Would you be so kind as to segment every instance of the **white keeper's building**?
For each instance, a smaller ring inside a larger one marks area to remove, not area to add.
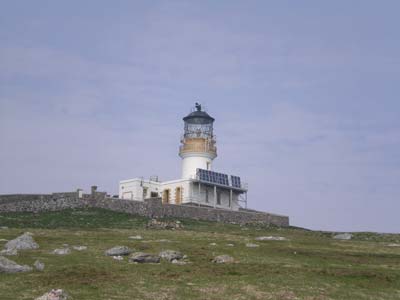
[[[200,104],[196,103],[195,109],[190,114],[183,118],[184,124],[184,132],[179,150],[179,155],[182,159],[182,174],[181,179],[169,181],[161,182],[155,177],[148,180],[141,178],[137,178],[119,181],[119,198],[141,201],[147,198],[156,197],[161,197],[164,204],[180,204],[206,206],[218,208],[237,210],[241,207],[247,207],[247,186],[241,182],[240,177],[212,171],[212,164],[217,155],[216,140],[213,131],[213,127],[214,119],[207,112],[203,111]]]

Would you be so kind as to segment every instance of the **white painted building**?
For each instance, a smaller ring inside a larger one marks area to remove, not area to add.
[[[236,210],[240,208],[242,203],[247,207],[247,187],[240,182],[240,178],[236,176],[229,176],[225,174],[212,171],[212,165],[213,161],[217,156],[216,139],[213,133],[213,127],[214,119],[204,111],[201,110],[201,105],[196,103],[196,109],[187,116],[183,118],[184,122],[184,134],[181,140],[181,145],[179,149],[179,155],[182,159],[182,174],[181,179],[163,182],[159,182],[157,178],[152,178],[148,180],[141,178],[137,178],[120,181],[119,188],[119,197],[121,198],[142,201],[147,198],[156,197],[161,197],[163,203],[197,205]]]

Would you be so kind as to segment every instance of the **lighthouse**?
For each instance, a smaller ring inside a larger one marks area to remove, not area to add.
[[[217,156],[216,138],[214,134],[214,123],[215,119],[202,109],[201,104],[195,103],[194,109],[187,115],[183,118],[184,126],[183,134],[180,139],[179,154],[181,161],[181,178],[179,179],[164,181],[159,181],[158,176],[153,176],[148,179],[141,177],[119,181],[119,198],[127,199],[135,201],[143,201],[149,198],[161,198],[163,204],[186,205],[192,205],[202,207],[211,207],[221,209],[238,210],[243,207],[247,208],[247,185],[241,181],[241,177],[220,172],[216,172],[212,167],[213,161]]]
[[[197,174],[197,169],[212,170],[212,162],[217,156],[216,140],[213,131],[213,124],[215,120],[208,113],[204,111],[199,103],[195,103],[195,110],[185,117],[183,118],[184,124],[184,133],[181,139],[181,144],[179,150],[179,155],[182,159],[182,179],[194,179]]]

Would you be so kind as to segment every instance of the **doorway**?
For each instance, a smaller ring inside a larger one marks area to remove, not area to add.
[[[170,200],[170,191],[169,189],[165,189],[163,192],[162,203],[165,204],[169,204]]]
[[[181,204],[182,200],[182,188],[180,187],[176,187],[175,192],[175,204]]]

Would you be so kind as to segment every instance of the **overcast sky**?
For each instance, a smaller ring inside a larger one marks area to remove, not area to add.
[[[75,190],[79,186],[88,192],[94,183],[111,194],[117,193],[119,180],[143,176],[158,175],[163,180],[180,178],[181,168],[178,147],[183,128],[182,118],[189,112],[195,101],[201,102],[215,119],[215,130],[219,155],[214,164],[214,171],[240,175],[249,185],[249,207],[290,216],[291,225],[324,230],[400,232],[400,35],[400,1],[110,1],[1,1],[0,9],[0,193],[44,193]]]

